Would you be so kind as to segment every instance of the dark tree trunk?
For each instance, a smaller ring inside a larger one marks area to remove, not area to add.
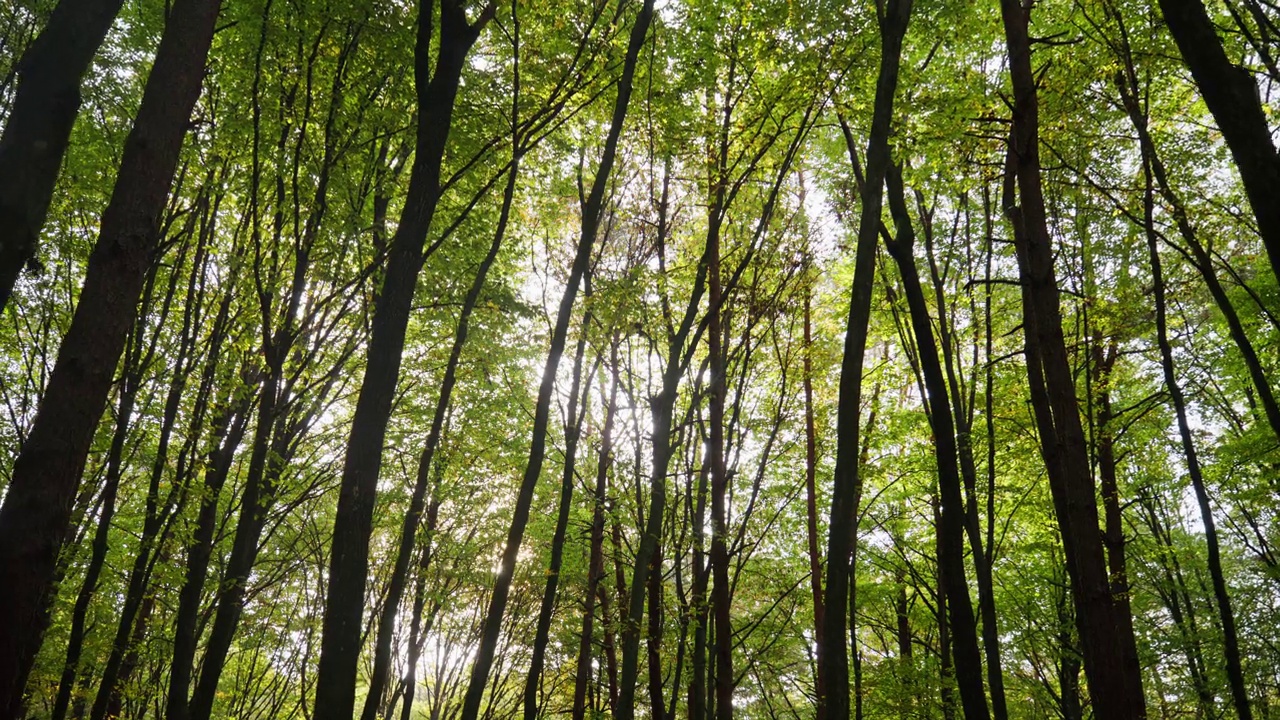
[[[488,274],[500,251],[509,219],[515,192],[519,161],[523,151],[522,140],[518,133],[512,138],[515,148],[504,191],[501,209],[493,239],[464,300],[433,416],[432,424],[419,460],[415,484],[408,511],[405,516],[394,566],[378,627],[373,671],[361,720],[375,720],[390,669],[392,644],[396,616],[407,580],[409,564],[415,545],[417,532],[426,503],[428,480],[450,406],[458,368],[469,332],[471,316],[483,290]]]
[[[896,591],[894,599],[894,605],[896,625],[897,661],[901,684],[904,690],[904,708],[903,717],[908,716],[912,701],[914,681],[914,665],[908,597],[904,570],[898,568],[895,575]]]
[[[588,411],[590,381],[584,392],[582,378],[587,329],[592,320],[589,311],[584,319],[575,352],[573,373],[565,427],[565,449],[558,511],[551,546],[551,553],[535,631],[533,650],[524,687],[523,706],[525,720],[537,720],[541,679],[555,606],[569,518],[571,512],[577,453],[583,422]],[[583,409],[579,413],[580,396]]]
[[[81,103],[80,84],[122,4],[122,0],[60,0],[42,31],[17,63],[18,81],[15,96],[0,141],[0,312],[5,308],[19,274],[27,265],[38,265],[35,259],[38,238],[47,213],[61,165]]]
[[[1080,691],[1079,679],[1081,668],[1081,660],[1074,642],[1074,620],[1071,615],[1071,597],[1068,590],[1062,589],[1057,600],[1058,680],[1059,690],[1058,694],[1059,710],[1063,720],[1082,720],[1085,716]]]
[[[191,542],[187,547],[185,579],[180,592],[175,624],[168,698],[166,713],[167,720],[184,720],[188,717],[187,690],[197,647],[199,615],[205,580],[207,574],[219,519],[217,512],[219,495],[231,471],[233,458],[241,440],[242,433],[238,432],[210,453],[197,521]],[[268,414],[272,412],[272,398],[266,393],[274,393],[274,387],[268,382],[261,397],[260,411]],[[237,415],[246,413],[252,396],[246,392],[237,411]]]
[[[550,403],[560,358],[563,353],[573,308],[581,281],[585,274],[604,214],[605,196],[632,92],[636,64],[653,14],[652,0],[646,0],[631,32],[610,125],[597,171],[581,213],[581,232],[565,289],[560,301],[535,410],[529,459],[523,476],[503,554],[487,612],[461,715],[461,720],[477,720],[493,659],[535,487],[543,464]]]
[[[199,95],[220,0],[177,0],[172,9],[132,128],[126,141],[115,188],[102,220],[99,238],[90,259],[79,301],[32,428],[15,465],[0,516],[0,587],[7,588],[0,598],[0,712],[7,717],[20,716],[25,681],[49,620],[46,611],[53,585],[58,553],[67,536],[72,507],[97,425],[102,413],[158,238],[158,223],[177,165],[191,111]]]
[[[1187,214],[1184,205],[1170,183],[1165,166],[1157,150],[1149,129],[1147,108],[1140,100],[1141,90],[1122,17],[1117,14],[1116,19],[1121,34],[1119,46],[1124,70],[1116,75],[1116,82],[1123,105],[1138,136],[1140,150],[1160,196],[1170,208],[1176,226],[1189,251],[1191,263],[1200,274],[1228,325],[1229,333],[1239,349],[1272,432],[1280,442],[1280,408],[1256,350],[1244,328],[1238,313],[1219,280],[1212,257],[1200,239]]]
[[[1173,404],[1188,474],[1198,503],[1207,546],[1207,561],[1222,632],[1227,675],[1236,712],[1240,720],[1252,720],[1252,712],[1242,669],[1235,618],[1224,576],[1215,520],[1188,418],[1185,398],[1176,377],[1172,346],[1168,337],[1166,293],[1154,216],[1154,191],[1150,163],[1144,163],[1146,185],[1144,196],[1144,221],[1152,274],[1157,336],[1165,385]]]
[[[1203,717],[1218,717],[1214,685],[1206,675],[1206,666],[1200,632],[1195,614],[1195,605],[1191,597],[1179,562],[1170,530],[1161,517],[1160,503],[1147,492],[1139,496],[1140,507],[1144,510],[1143,517],[1159,550],[1156,554],[1164,585],[1157,584],[1157,591],[1181,639],[1189,676],[1199,704],[1199,710]]]
[[[398,378],[410,312],[420,271],[425,259],[424,244],[441,194],[441,169],[466,56],[494,10],[490,4],[474,24],[468,22],[460,0],[440,0],[439,46],[433,74],[431,70],[431,44],[435,30],[431,0],[419,0],[414,66],[418,111],[416,149],[405,206],[389,248],[385,276],[375,305],[363,379],[354,412],[346,452],[334,526],[313,720],[350,720],[354,713],[357,667],[362,643],[363,613],[369,561],[369,543],[384,441]]]
[[[123,470],[125,446],[129,435],[130,423],[145,370],[154,360],[159,333],[154,334],[148,346],[142,342],[147,319],[151,312],[152,297],[159,264],[152,263],[139,312],[128,341],[119,393],[116,427],[109,450],[101,499],[101,508],[92,543],[91,554],[74,607],[65,660],[51,717],[55,720],[64,720],[69,709],[71,697],[79,678],[79,664],[85,638],[88,612],[109,548],[110,529]],[[177,270],[171,273],[159,313],[160,325],[168,317],[181,275]],[[194,263],[195,268],[202,267],[205,255],[198,250]],[[183,264],[181,257],[176,264],[179,269]],[[196,271],[190,276],[194,280]]]
[[[721,277],[720,224],[721,215],[715,212],[707,238],[706,254],[708,269],[708,367],[709,375],[708,446],[711,516],[710,572],[712,576],[712,611],[714,627],[715,693],[716,720],[733,720],[732,628],[731,624],[726,505],[728,482],[725,458],[725,438],[726,364],[722,324],[724,296]],[[717,175],[715,211],[724,208],[724,177]]]
[[[1036,81],[1032,68],[1028,27],[1030,10],[1015,0],[1001,0],[1014,94],[1012,128],[1003,205],[1013,227],[1022,289],[1026,363],[1043,458],[1047,469],[1075,602],[1075,617],[1083,651],[1084,666],[1098,720],[1145,718],[1146,712],[1141,679],[1124,666],[1116,606],[1111,594],[1086,443],[1062,326],[1058,288],[1041,184],[1038,141],[1039,115]]]
[[[690,720],[706,720],[709,701],[707,690],[708,606],[706,597],[711,571],[704,546],[707,483],[710,471],[709,444],[698,476],[694,499],[691,508],[693,515],[693,582],[692,595],[694,634],[693,655],[691,665],[691,680],[688,703]]]
[[[1117,609],[1117,631],[1127,673],[1140,675],[1141,667],[1132,620],[1127,562],[1127,545],[1124,533],[1123,514],[1118,485],[1118,463],[1114,445],[1116,441],[1110,388],[1111,376],[1117,356],[1117,344],[1113,339],[1104,350],[1102,342],[1093,344],[1091,361],[1095,370],[1096,396],[1096,421],[1095,436],[1097,466],[1104,509],[1104,541],[1106,545],[1112,595]]]
[[[662,546],[659,546],[654,558],[647,585],[648,621],[646,643],[648,671],[648,691],[651,717],[655,720],[663,720],[665,716],[665,706],[661,655],[663,622]]]
[[[1230,61],[1201,0],[1160,0],[1159,4],[1169,31],[1178,46],[1204,101],[1213,115],[1238,169],[1274,272],[1280,277],[1280,202],[1275,201],[1280,192],[1280,157],[1272,140],[1271,129],[1252,73]]]
[[[810,579],[813,607],[815,639],[821,634],[824,623],[824,607],[822,581],[822,559],[818,544],[818,520],[816,483],[817,463],[816,423],[813,392],[811,305],[812,287],[806,290],[804,304],[803,331],[804,335],[803,386],[805,409],[805,436],[806,458],[805,474],[807,550],[809,557]],[[824,696],[819,673],[815,679],[815,692],[818,697]]]
[[[617,337],[611,342],[609,368],[611,377],[608,403],[601,433],[601,442],[597,464],[593,501],[594,505],[591,525],[588,585],[584,600],[584,614],[575,674],[574,693],[571,714],[571,720],[584,720],[587,712],[587,691],[591,678],[592,654],[596,599],[605,575],[603,551],[605,520],[604,516],[608,493],[608,473],[612,461],[613,443],[613,431],[617,410],[617,396],[619,383],[618,342]]]
[[[986,674],[991,702],[991,715],[996,720],[1007,720],[1008,714],[1003,681],[998,620],[994,599],[993,562],[988,555],[994,544],[990,542],[984,543],[978,507],[978,475],[972,440],[972,417],[976,380],[969,385],[968,394],[958,369],[956,333],[948,314],[944,282],[945,270],[940,274],[934,248],[933,211],[925,207],[921,193],[916,191],[917,205],[920,209],[926,252],[938,315],[939,338],[938,347],[945,370],[954,423],[959,473],[963,482],[966,507],[964,525],[972,554],[977,588],[983,655],[986,662]],[[966,194],[961,199],[968,234],[968,199]],[[976,365],[978,339],[976,326],[974,332],[974,361]],[[971,302],[972,317],[977,317],[976,304]]]
[[[939,523],[939,595],[947,598],[945,620],[949,626],[955,663],[954,671],[966,720],[990,718],[982,676],[982,657],[968,584],[964,558],[966,511],[961,480],[952,402],[940,358],[929,312],[913,253],[915,233],[907,208],[900,168],[891,167],[887,173],[889,205],[897,233],[887,246],[899,269],[916,339],[916,353],[928,401],[928,418],[933,432],[940,496]]]
[[[850,562],[856,531],[856,515],[862,487],[859,472],[861,386],[874,279],[875,251],[882,207],[884,178],[890,163],[889,141],[902,47],[911,12],[912,0],[888,0],[880,22],[881,57],[863,187],[852,292],[846,330],[838,394],[836,465],[833,479],[827,553],[826,607],[846,608],[851,584]],[[818,642],[819,677],[827,696],[818,698],[818,720],[838,720],[851,716],[849,677],[847,618],[844,612],[825,613],[825,625]]]

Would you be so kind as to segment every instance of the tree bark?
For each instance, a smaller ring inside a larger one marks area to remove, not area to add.
[[[1201,0],[1160,0],[1159,4],[1167,27],[1189,68],[1202,97],[1212,114],[1233,157],[1258,224],[1258,228],[1274,272],[1280,277],[1280,202],[1275,201],[1280,192],[1280,157],[1272,140],[1271,131],[1253,74],[1230,61]]]
[[[523,706],[525,720],[537,720],[539,712],[538,703],[541,679],[555,606],[569,517],[571,511],[578,445],[584,420],[589,407],[590,381],[583,390],[582,367],[586,344],[586,334],[591,318],[589,311],[584,318],[574,357],[574,366],[565,427],[565,449],[558,511],[551,546],[551,554],[535,631],[533,650],[524,687]],[[578,405],[581,400],[581,413]]]
[[[1111,595],[1086,444],[1064,337],[1051,239],[1048,232],[1039,161],[1039,113],[1036,82],[1032,68],[1028,27],[1030,10],[1015,0],[1000,0],[1014,92],[1012,128],[1003,205],[1013,227],[1022,293],[1026,364],[1043,459],[1047,469],[1075,602],[1075,618],[1082,646],[1085,671],[1099,720],[1144,718],[1146,714],[1141,678],[1123,665],[1117,610]]]
[[[369,545],[383,446],[398,378],[410,312],[420,271],[427,255],[423,248],[441,193],[441,169],[466,56],[495,9],[489,4],[474,24],[468,21],[460,0],[440,0],[439,46],[433,74],[431,67],[431,43],[435,32],[431,0],[419,0],[414,65],[418,112],[416,150],[404,207],[389,249],[384,280],[376,302],[362,383],[357,399],[346,451],[333,534],[313,720],[350,720],[354,713],[357,668],[362,642],[362,622],[369,561]]]
[[[636,65],[653,13],[653,0],[646,0],[631,31],[609,129],[595,177],[581,213],[581,230],[573,262],[559,306],[535,410],[529,459],[525,470],[485,620],[462,711],[461,720],[477,720],[494,656],[517,559],[535,489],[543,464],[550,403],[554,390],[558,365],[566,343],[569,325],[579,286],[585,274],[604,214],[605,194],[617,155],[617,151],[632,92]]]
[[[583,620],[577,659],[571,720],[584,720],[587,712],[587,691],[591,678],[591,669],[596,600],[605,572],[603,553],[605,510],[608,494],[608,473],[612,462],[613,444],[613,431],[617,410],[617,396],[619,383],[618,340],[615,336],[610,345],[610,359],[608,364],[611,379],[609,393],[609,399],[601,432],[601,441],[595,479],[589,558],[589,577],[584,602]]]
[[[469,332],[471,316],[483,290],[489,271],[496,260],[505,236],[515,192],[519,163],[524,149],[518,129],[513,137],[513,155],[503,195],[502,205],[493,238],[486,255],[482,260],[460,311],[458,323],[426,442],[419,459],[415,485],[403,524],[395,562],[378,627],[373,671],[361,720],[375,720],[390,668],[391,648],[396,617],[407,579],[408,569],[423,511],[426,505],[426,493],[432,465],[444,428],[456,382],[457,370]]]
[[[81,103],[81,82],[122,4],[122,0],[61,0],[55,7],[44,29],[18,60],[16,93],[0,141],[0,312],[7,304],[18,276],[26,266],[38,264],[35,258],[39,234],[44,224],[61,165]]]
[[[1148,249],[1151,265],[1157,336],[1164,381],[1174,408],[1188,474],[1195,494],[1204,528],[1208,565],[1223,635],[1223,645],[1227,675],[1235,709],[1240,720],[1252,720],[1252,711],[1243,676],[1235,618],[1224,576],[1215,521],[1188,418],[1185,397],[1177,380],[1172,348],[1168,335],[1166,292],[1154,218],[1154,191],[1150,163],[1144,163],[1145,186],[1144,199],[1144,219]]]
[[[92,254],[71,326],[64,340],[31,431],[17,460],[0,515],[0,586],[7,588],[0,599],[0,710],[7,718],[20,716],[24,684],[48,623],[46,610],[53,586],[58,553],[67,536],[72,507],[95,430],[103,410],[158,237],[158,223],[174,175],[191,111],[199,95],[221,0],[177,0],[173,6],[133,126],[125,143],[115,188],[102,218],[99,239]]]
[[[966,720],[990,718],[982,677],[982,658],[964,562],[965,528],[967,514],[962,490],[952,402],[950,397],[913,251],[915,232],[907,209],[900,167],[891,167],[887,172],[888,200],[896,231],[894,239],[885,243],[899,270],[916,340],[916,354],[928,400],[928,417],[932,430],[940,491],[939,536],[940,595],[947,597],[945,618],[952,641],[955,675]]]
[[[833,479],[827,553],[826,607],[845,608],[850,595],[852,550],[856,533],[856,514],[862,488],[859,472],[861,387],[874,278],[875,250],[881,219],[884,177],[890,163],[889,137],[891,130],[903,39],[907,30],[913,0],[888,0],[880,20],[881,58],[867,156],[866,178],[863,186],[852,293],[846,331],[838,394],[836,465]],[[842,612],[825,613],[825,625],[818,643],[819,680],[827,695],[818,697],[818,720],[838,720],[851,716],[846,615]]]

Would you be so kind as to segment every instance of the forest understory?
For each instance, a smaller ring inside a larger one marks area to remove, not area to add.
[[[1271,0],[124,0],[8,0],[0,4],[0,720],[677,720],[1280,719],[1280,270],[1280,4]]]

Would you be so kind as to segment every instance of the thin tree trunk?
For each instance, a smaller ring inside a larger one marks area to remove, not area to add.
[[[931,280],[938,312],[939,350],[946,375],[954,424],[959,472],[963,483],[966,507],[964,525],[972,554],[978,593],[978,612],[981,619],[981,632],[992,717],[996,720],[1007,720],[1008,714],[1003,681],[998,620],[994,598],[993,563],[987,556],[991,547],[989,542],[984,545],[977,500],[977,469],[972,442],[972,417],[975,379],[966,398],[964,383],[957,370],[955,331],[947,311],[943,274],[939,273],[934,248],[932,211],[926,211],[921,193],[917,189],[916,198],[920,213]],[[968,220],[968,199],[966,194],[960,201],[966,215],[966,237]],[[973,361],[977,360],[977,330],[975,326]],[[971,310],[976,318],[976,304],[971,303]]]
[[[818,523],[816,477],[817,473],[816,424],[813,393],[811,306],[812,286],[806,290],[804,304],[803,331],[804,335],[803,386],[805,409],[805,430],[806,464],[805,472],[807,549],[809,557],[810,579],[813,607],[815,639],[820,636],[824,623],[824,607],[822,583],[822,559],[818,545]],[[823,697],[820,675],[816,675],[815,692],[818,697]]]
[[[492,241],[464,300],[428,436],[419,460],[415,484],[408,511],[403,521],[396,559],[379,623],[375,649],[375,661],[365,704],[362,713],[362,720],[375,720],[390,669],[391,649],[396,616],[406,582],[409,563],[415,544],[417,530],[426,502],[426,494],[431,466],[441,438],[456,382],[457,371],[469,332],[471,316],[483,290],[488,274],[500,251],[508,224],[516,187],[519,162],[524,150],[523,140],[515,126],[516,118],[513,113],[513,155],[504,191],[501,209]]]
[[[565,449],[558,511],[551,546],[551,554],[535,631],[533,650],[524,687],[523,706],[525,720],[537,720],[541,679],[555,606],[569,517],[571,511],[578,445],[584,420],[589,408],[590,380],[584,392],[582,378],[587,329],[592,319],[589,311],[584,317],[575,352],[571,387],[565,426]],[[582,408],[579,412],[580,397]]]
[[[608,403],[601,433],[601,443],[598,457],[593,500],[594,504],[590,540],[588,585],[584,599],[583,621],[576,666],[573,702],[571,714],[572,720],[584,720],[587,712],[587,691],[591,678],[592,653],[596,600],[605,572],[603,553],[604,529],[605,520],[604,515],[608,494],[608,473],[612,462],[613,442],[613,431],[617,410],[617,397],[619,382],[618,341],[616,337],[611,341],[609,366],[611,378]]]
[[[477,720],[488,679],[533,494],[543,464],[550,403],[560,358],[565,346],[572,312],[579,286],[586,271],[604,213],[605,193],[616,158],[618,146],[633,89],[632,84],[640,50],[644,43],[653,13],[653,0],[646,0],[631,32],[610,125],[596,174],[581,213],[581,232],[567,282],[559,306],[535,410],[529,459],[525,470],[485,620],[462,711],[461,720]]]
[[[1083,720],[1084,714],[1080,692],[1079,677],[1081,669],[1081,659],[1073,642],[1074,638],[1072,631],[1075,620],[1070,616],[1071,596],[1069,590],[1063,589],[1059,596],[1057,604],[1058,644],[1058,663],[1059,707],[1063,720]]]
[[[880,20],[881,60],[868,145],[866,176],[863,189],[850,307],[847,323],[838,395],[836,465],[833,479],[827,553],[826,607],[845,608],[850,594],[852,552],[861,487],[859,470],[861,385],[874,279],[875,252],[882,208],[884,177],[890,163],[889,141],[902,47],[912,8],[912,0],[888,0]],[[825,613],[825,625],[818,643],[819,676],[826,695],[818,697],[818,720],[840,720],[851,715],[846,615],[842,612]]]
[[[26,265],[39,265],[35,258],[39,233],[45,221],[61,165],[81,103],[80,84],[122,4],[122,0],[61,0],[54,8],[45,27],[17,63],[18,84],[0,141],[0,312],[7,304],[18,276]]]
[[[1196,694],[1203,717],[1217,717],[1215,691],[1205,672],[1205,664],[1201,635],[1195,617],[1195,608],[1185,581],[1169,529],[1161,519],[1157,501],[1145,492],[1139,495],[1140,507],[1145,511],[1144,518],[1159,550],[1156,554],[1167,591],[1157,584],[1157,590],[1181,638],[1191,684]]]
[[[1145,182],[1144,205],[1144,221],[1152,274],[1157,336],[1165,385],[1173,403],[1188,473],[1196,497],[1204,527],[1208,565],[1222,632],[1227,675],[1236,712],[1240,720],[1252,720],[1252,712],[1242,670],[1236,623],[1224,577],[1215,521],[1188,419],[1185,398],[1176,377],[1172,346],[1168,338],[1166,292],[1154,220],[1154,191],[1150,163],[1144,163]]]
[[[1096,374],[1096,450],[1100,488],[1104,509],[1104,541],[1106,545],[1112,595],[1117,609],[1117,630],[1127,672],[1140,675],[1141,667],[1132,620],[1123,515],[1118,486],[1118,464],[1114,447],[1115,438],[1110,386],[1112,372],[1117,355],[1117,347],[1114,338],[1105,350],[1100,342],[1093,345],[1091,358]]]
[[[707,658],[708,634],[708,617],[707,590],[711,573],[704,548],[707,483],[710,471],[709,444],[698,477],[693,505],[693,574],[692,603],[694,611],[694,640],[689,699],[689,716],[691,720],[706,720],[708,707],[707,684],[708,673]]]
[[[726,368],[722,321],[724,301],[721,274],[719,213],[715,214],[708,236],[706,251],[708,270],[708,369],[709,373],[708,452],[710,484],[711,526],[710,571],[712,578],[712,612],[715,631],[715,694],[716,720],[733,720],[733,704],[732,629],[730,611],[729,562],[727,542],[726,496],[728,489],[724,434],[726,387]],[[716,185],[718,199],[713,209],[722,209],[724,197],[723,176]]]
[[[954,671],[966,720],[990,718],[982,677],[982,659],[964,562],[966,511],[959,468],[952,399],[949,395],[929,312],[913,254],[915,232],[907,209],[900,167],[891,167],[887,174],[888,200],[896,231],[896,237],[886,244],[899,269],[916,339],[916,354],[928,400],[928,419],[932,428],[940,494],[939,527],[939,595],[947,598],[945,619],[949,626],[955,662]]]
[[[1138,135],[1140,151],[1149,168],[1159,193],[1169,207],[1179,233],[1190,251],[1192,264],[1199,272],[1228,325],[1229,333],[1239,349],[1273,434],[1280,442],[1280,408],[1256,350],[1244,328],[1238,313],[1219,280],[1211,255],[1201,241],[1186,212],[1185,207],[1169,181],[1166,169],[1150,134],[1147,111],[1140,99],[1140,87],[1123,19],[1118,13],[1113,13],[1121,34],[1119,46],[1125,71],[1116,74],[1116,83],[1125,110]]]
[[[663,616],[662,548],[660,545],[654,557],[653,565],[647,582],[648,622],[646,644],[648,667],[648,684],[650,711],[651,717],[655,720],[663,720],[665,716],[665,705],[661,656]]]
[[[898,670],[903,690],[903,703],[900,713],[903,717],[909,717],[914,693],[914,666],[908,598],[904,571],[897,567],[895,577],[896,591],[894,601],[896,632]]]

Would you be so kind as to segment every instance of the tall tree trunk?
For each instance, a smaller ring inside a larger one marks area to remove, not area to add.
[[[16,462],[0,515],[0,586],[7,589],[0,597],[0,709],[6,718],[21,716],[24,684],[48,624],[47,607],[53,586],[58,553],[67,536],[72,507],[96,428],[104,407],[158,237],[158,223],[177,165],[191,111],[200,93],[220,0],[175,0],[135,120],[125,144],[114,192],[102,218],[99,239],[91,256],[77,307],[30,433]]]
[[[18,84],[0,141],[0,311],[4,310],[22,268],[34,263],[38,237],[45,220],[61,165],[81,103],[80,84],[122,4],[122,0],[61,0],[54,8],[44,29],[17,63]]]
[[[959,472],[963,483],[966,507],[964,526],[973,558],[974,574],[978,590],[978,613],[981,619],[981,636],[992,715],[995,720],[1007,720],[1008,714],[1003,681],[998,620],[994,597],[993,564],[988,555],[993,543],[984,543],[978,508],[978,475],[972,440],[972,417],[976,379],[971,382],[966,398],[966,387],[958,369],[956,331],[948,315],[944,279],[945,271],[940,273],[934,249],[933,211],[925,208],[922,195],[917,189],[916,198],[920,212],[926,252],[938,315],[938,346],[946,376],[954,423]],[[966,194],[961,199],[968,237],[968,198]],[[978,329],[974,326],[974,364],[977,360]],[[971,302],[972,317],[977,317],[976,303]]]
[[[891,167],[887,172],[888,200],[896,231],[894,239],[887,242],[888,250],[898,266],[916,340],[916,354],[928,400],[928,417],[933,434],[940,494],[939,527],[939,595],[947,598],[945,619],[949,626],[955,662],[954,671],[966,720],[990,718],[982,676],[982,660],[964,560],[966,512],[961,481],[952,400],[949,395],[929,312],[913,253],[915,233],[907,208],[900,167]]]
[[[1161,518],[1161,503],[1148,492],[1139,494],[1139,506],[1144,510],[1143,517],[1159,549],[1156,553],[1164,585],[1156,584],[1157,591],[1181,639],[1189,676],[1199,704],[1199,711],[1203,717],[1217,717],[1214,683],[1207,677],[1201,634],[1195,617],[1196,610],[1179,562],[1170,529]]]
[[[816,483],[817,467],[817,435],[813,391],[811,303],[813,290],[811,285],[806,291],[804,302],[803,332],[804,344],[803,373],[803,387],[805,407],[805,440],[806,456],[805,477],[807,550],[809,557],[810,580],[813,608],[815,639],[821,634],[824,623],[824,606],[822,582],[822,559],[818,544],[818,520]],[[818,697],[824,696],[819,675],[815,679],[815,692]]]
[[[1051,238],[1048,232],[1039,161],[1039,113],[1036,80],[1032,69],[1029,32],[1030,9],[1015,0],[1000,0],[1014,94],[1012,130],[1003,203],[1014,232],[1022,292],[1026,363],[1034,410],[1075,601],[1075,618],[1081,640],[1085,670],[1098,720],[1145,718],[1146,713],[1141,678],[1123,665],[1114,599],[1111,595],[1086,444],[1064,337]]]
[[[707,483],[710,471],[710,450],[708,446],[702,467],[697,475],[697,483],[692,507],[693,519],[693,547],[692,551],[693,571],[692,603],[694,616],[694,639],[689,698],[688,702],[690,720],[706,720],[709,701],[707,691],[708,668],[707,664],[708,622],[709,611],[707,601],[707,590],[712,570],[707,562],[707,554],[704,547]]]
[[[418,111],[416,149],[406,201],[388,252],[385,276],[375,305],[363,379],[355,407],[345,457],[334,526],[313,720],[350,720],[354,712],[357,667],[362,643],[362,622],[369,561],[369,543],[384,441],[398,378],[410,312],[420,271],[428,253],[423,249],[441,193],[441,169],[466,56],[495,9],[489,4],[474,24],[468,21],[460,0],[440,0],[439,46],[433,74],[431,67],[431,45],[435,32],[431,0],[419,0],[414,66]]]
[[[1157,336],[1164,381],[1174,408],[1188,474],[1196,497],[1204,527],[1208,565],[1222,632],[1227,675],[1236,712],[1240,720],[1252,720],[1252,711],[1243,676],[1235,618],[1224,576],[1216,525],[1187,414],[1186,401],[1176,376],[1172,347],[1168,335],[1166,293],[1154,216],[1154,189],[1150,163],[1144,163],[1145,186],[1144,195],[1144,221],[1152,274]]]
[[[1272,139],[1271,129],[1253,74],[1230,61],[1201,0],[1160,0],[1159,4],[1167,27],[1191,72],[1202,97],[1212,114],[1235,161],[1274,272],[1280,277],[1280,203],[1275,201],[1280,189],[1280,158]]]
[[[241,439],[240,431],[210,452],[196,525],[192,539],[187,548],[185,578],[180,591],[175,623],[166,715],[167,720],[185,720],[188,716],[187,691],[198,640],[199,612],[219,518],[217,512],[221,490],[230,474],[233,459]],[[274,386],[269,381],[263,389],[259,407],[266,414],[272,413]],[[244,393],[236,414],[248,413],[252,394]],[[238,429],[242,431],[245,425],[239,424]]]
[[[836,465],[833,479],[827,553],[826,607],[845,608],[850,595],[852,550],[856,533],[856,514],[861,492],[859,469],[861,387],[874,277],[875,252],[881,217],[884,178],[890,163],[889,142],[902,48],[912,8],[912,0],[888,0],[880,20],[881,60],[877,82],[870,138],[868,142],[866,176],[863,187],[852,292],[846,330],[838,394]],[[819,680],[827,695],[818,697],[818,720],[838,720],[851,716],[846,615],[842,612],[825,613],[825,626],[818,642]]]
[[[1106,546],[1111,588],[1117,612],[1117,631],[1126,671],[1140,676],[1141,667],[1132,620],[1130,597],[1131,591],[1127,568],[1127,551],[1118,483],[1118,462],[1115,451],[1114,417],[1111,400],[1111,377],[1118,350],[1114,338],[1104,350],[1102,342],[1093,344],[1091,361],[1095,369],[1096,399],[1096,452],[1099,480],[1104,509],[1104,542]]]
[[[604,213],[605,196],[632,93],[636,65],[653,13],[653,0],[645,0],[631,32],[610,124],[595,177],[581,213],[581,231],[566,286],[560,301],[535,410],[529,459],[522,480],[484,624],[461,715],[461,720],[477,720],[493,659],[533,495],[543,464],[550,403],[560,358],[564,351],[571,317],[579,287],[588,265]]]
[[[617,396],[619,383],[618,340],[615,336],[610,345],[610,359],[608,365],[610,373],[609,399],[601,432],[601,441],[595,479],[589,558],[588,582],[584,602],[583,620],[576,667],[571,720],[584,720],[587,712],[587,691],[591,678],[592,653],[596,600],[605,572],[603,553],[605,514],[608,492],[608,473],[612,462],[613,442],[613,431],[617,410]]]
[[[1075,621],[1071,616],[1071,595],[1065,588],[1059,595],[1056,605],[1057,618],[1059,706],[1059,710],[1063,720],[1083,720],[1085,716],[1080,692],[1079,677],[1081,669],[1081,660],[1074,642],[1073,626]]]
[[[651,717],[655,720],[664,720],[665,712],[661,651],[663,636],[663,601],[662,548],[660,544],[654,556],[653,566],[649,574],[647,586],[648,620],[646,644],[648,667],[648,690]]]
[[[715,631],[715,694],[716,720],[733,720],[732,628],[731,624],[726,505],[728,482],[725,455],[726,354],[722,344],[724,331],[722,324],[724,298],[721,275],[720,214],[716,213],[708,233],[706,252],[708,268],[708,369],[709,373],[708,450],[710,485],[711,523],[710,571],[712,577],[712,612]],[[716,186],[717,201],[712,208],[724,209],[724,178],[718,175]]]
[[[513,154],[503,195],[502,205],[493,238],[464,300],[450,353],[426,442],[419,459],[415,485],[403,523],[396,558],[378,626],[373,670],[361,720],[375,720],[389,673],[395,621],[407,579],[409,564],[415,546],[417,530],[426,504],[426,493],[432,465],[444,428],[451,402],[462,352],[468,338],[471,316],[483,290],[489,272],[497,258],[505,236],[515,192],[520,158],[524,151],[523,140],[515,126],[517,120],[513,103]]]
[[[905,579],[905,571],[900,567],[895,570],[896,593],[894,599],[894,607],[896,624],[897,662],[901,683],[904,690],[902,707],[900,713],[904,717],[910,717],[910,709],[913,704],[914,668],[912,637],[907,590]]]
[[[1200,274],[1228,325],[1229,332],[1240,351],[1269,425],[1276,438],[1280,442],[1280,408],[1256,350],[1244,328],[1238,313],[1219,280],[1212,257],[1200,239],[1186,212],[1185,206],[1169,181],[1166,169],[1150,133],[1147,109],[1141,99],[1141,89],[1122,15],[1115,11],[1114,17],[1120,33],[1119,51],[1124,69],[1116,74],[1116,83],[1124,108],[1138,136],[1140,151],[1155,182],[1156,189],[1171,211],[1175,226],[1190,252],[1191,263]]]
[[[417,685],[417,665],[425,639],[429,635],[435,616],[442,604],[441,600],[435,600],[430,614],[424,623],[423,614],[426,603],[426,592],[427,575],[434,557],[432,543],[437,526],[440,503],[438,496],[439,481],[443,475],[444,463],[436,463],[434,496],[426,511],[425,535],[415,583],[415,594],[410,632],[410,641],[405,672],[402,682],[405,688],[401,720],[411,720]],[[394,717],[394,701],[385,717]]]
[[[120,386],[116,428],[109,448],[98,522],[92,542],[91,554],[73,610],[65,660],[51,717],[55,720],[64,720],[79,676],[79,665],[87,629],[86,624],[88,613],[109,548],[110,530],[120,483],[124,469],[124,452],[143,375],[154,359],[159,333],[154,333],[148,345],[142,342],[147,319],[150,314],[154,285],[159,264],[151,264],[139,312],[128,342]],[[168,316],[181,274],[175,270],[171,273],[159,313],[161,324]],[[201,268],[205,256],[197,250],[194,267]],[[183,264],[181,257],[176,264],[179,269]]]
[[[570,394],[565,425],[565,449],[558,511],[551,546],[551,553],[535,631],[533,650],[524,687],[523,706],[525,720],[537,720],[542,671],[544,666],[552,618],[554,612],[568,524],[572,503],[578,445],[584,420],[589,408],[590,380],[583,391],[582,368],[586,345],[587,329],[591,321],[590,311],[584,316],[580,335],[576,344]],[[579,412],[580,397],[582,408]]]

